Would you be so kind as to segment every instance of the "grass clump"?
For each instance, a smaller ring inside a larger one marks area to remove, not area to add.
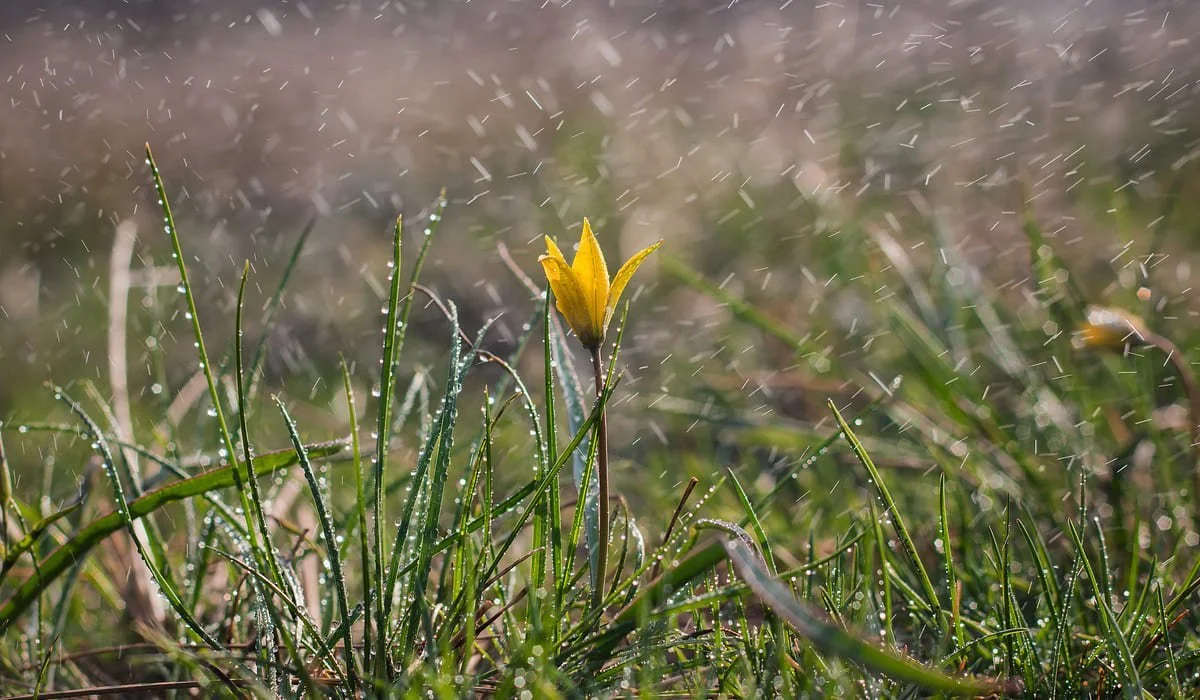
[[[49,389],[69,410],[68,422],[7,421],[0,436],[9,441],[81,438],[94,453],[116,508],[105,514],[99,487],[58,509],[18,492],[0,442],[4,558],[0,578],[0,684],[12,696],[68,697],[74,693],[201,692],[231,696],[334,697],[847,696],[1187,697],[1196,691],[1200,644],[1189,610],[1200,582],[1191,480],[1196,465],[1190,427],[1129,423],[1176,389],[1140,349],[1180,349],[1136,316],[1126,336],[1099,324],[1032,222],[1027,230],[1038,256],[1039,304],[1015,305],[975,274],[931,287],[899,244],[877,235],[865,255],[832,256],[833,273],[876,293],[869,320],[883,332],[871,367],[853,352],[827,348],[671,257],[664,268],[677,285],[713,299],[730,317],[730,334],[751,334],[800,358],[792,375],[814,367],[845,380],[830,387],[828,405],[803,417],[762,416],[729,390],[652,402],[620,401],[625,317],[606,335],[616,299],[587,300],[551,275],[558,308],[590,354],[596,391],[586,391],[551,296],[530,281],[530,320],[510,355],[500,356],[486,345],[491,322],[464,329],[457,309],[418,281],[445,207],[444,196],[430,210],[419,250],[405,275],[401,221],[394,226],[378,369],[368,373],[342,363],[345,439],[309,438],[289,399],[259,396],[262,351],[243,347],[249,264],[242,269],[230,352],[210,355],[163,178],[149,159],[197,353],[194,446],[174,423],[143,444],[123,440],[99,392],[86,385]],[[633,465],[608,461],[608,416],[635,421],[646,415],[735,439],[748,457],[730,467],[702,449],[639,453]],[[119,622],[128,589],[97,561],[126,536],[165,603],[161,615],[127,613],[131,632],[114,647],[83,647],[89,626]],[[414,377],[401,359],[415,308],[445,321],[444,363]],[[679,479],[677,489],[637,489],[659,465]],[[969,264],[943,256],[932,272],[970,271]],[[1175,361],[1183,395],[1195,385],[1187,363]],[[143,478],[128,467],[129,454],[157,466]],[[371,388],[364,414],[355,398],[360,381]],[[283,294],[283,282],[265,309],[272,318]],[[1139,408],[1121,412],[1114,395]],[[682,478],[685,462],[701,475]]]

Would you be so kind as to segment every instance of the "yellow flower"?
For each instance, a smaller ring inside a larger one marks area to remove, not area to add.
[[[1086,311],[1086,321],[1079,330],[1079,338],[1082,346],[1091,349],[1120,349],[1129,345],[1141,345],[1148,342],[1150,333],[1142,319],[1121,309],[1111,307],[1091,306]]]
[[[559,248],[550,237],[546,236],[547,254],[539,257],[556,300],[556,307],[586,348],[592,351],[601,345],[619,299],[632,276],[645,258],[662,244],[661,240],[635,254],[621,266],[611,283],[603,254],[587,220],[585,217],[578,250],[573,262],[569,265]]]

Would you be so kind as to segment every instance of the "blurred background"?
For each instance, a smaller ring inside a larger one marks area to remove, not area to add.
[[[127,378],[137,424],[147,426],[196,371],[190,336],[143,152],[149,141],[167,182],[211,347],[228,348],[241,262],[251,260],[250,336],[307,222],[314,225],[268,339],[266,384],[309,406],[300,423],[338,435],[336,362],[344,353],[366,385],[376,366],[392,220],[405,214],[407,252],[415,251],[438,191],[445,187],[449,204],[424,279],[459,307],[468,333],[502,313],[488,343],[496,352],[510,352],[536,305],[498,253],[500,245],[537,281],[543,232],[572,243],[588,215],[612,260],[661,237],[667,243],[633,285],[626,397],[662,409],[677,401],[742,401],[749,412],[806,418],[831,394],[853,395],[848,367],[891,380],[889,330],[871,314],[897,273],[952,286],[984,280],[1017,310],[1037,302],[1038,277],[1023,222],[1033,219],[1088,298],[1100,303],[1144,302],[1138,310],[1172,324],[1191,315],[1200,179],[1196,176],[1200,6],[1192,2],[1028,0],[729,1],[697,0],[355,2],[206,0],[20,0],[0,4],[0,419],[41,418],[54,403],[42,383],[90,380],[109,390],[112,277],[128,267]],[[754,307],[800,341],[790,346],[732,322],[733,310],[685,283],[680,264]],[[416,313],[405,369],[444,362],[448,326],[435,310]],[[653,414],[621,428],[628,441],[685,442],[690,418],[671,431]],[[540,350],[526,356],[528,368],[540,367]],[[1052,340],[1070,329],[1043,326]],[[14,448],[14,461],[40,458]]]

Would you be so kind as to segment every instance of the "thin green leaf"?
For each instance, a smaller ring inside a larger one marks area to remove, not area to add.
[[[83,558],[96,544],[125,527],[122,509],[96,519],[81,529],[40,562],[36,571],[14,590],[11,596],[0,609],[0,633],[4,632],[39,596],[52,583],[76,561]],[[185,480],[181,480],[147,493],[126,505],[130,519],[142,518],[166,505],[235,485],[235,467],[241,480],[247,478],[244,462],[215,469]],[[254,458],[256,473],[263,476],[297,464],[295,450],[287,450],[262,454]],[[342,451],[346,445],[340,443],[323,443],[307,446],[310,458],[333,456]]]
[[[864,641],[822,619],[820,615],[796,599],[784,585],[769,575],[752,549],[739,539],[726,539],[724,546],[735,569],[759,599],[781,617],[820,652],[859,664],[875,672],[929,690],[963,696],[973,696],[993,694],[1011,694],[1020,690],[1010,684],[998,680],[954,677],[937,671],[894,652]]]
[[[917,549],[896,503],[876,466],[849,425],[838,410],[834,402],[830,400],[828,405],[858,459],[868,471],[872,484],[883,502],[905,554],[921,585],[926,603],[931,607],[944,631],[948,630],[945,617],[927,571],[918,554]]]

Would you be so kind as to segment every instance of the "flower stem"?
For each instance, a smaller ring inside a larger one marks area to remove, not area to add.
[[[597,440],[598,520],[597,563],[596,581],[592,593],[593,608],[599,609],[604,596],[609,538],[609,485],[607,420],[605,407],[601,407],[599,422],[597,432]],[[596,394],[598,398],[603,394],[605,378],[599,346],[590,349],[595,382]]]

